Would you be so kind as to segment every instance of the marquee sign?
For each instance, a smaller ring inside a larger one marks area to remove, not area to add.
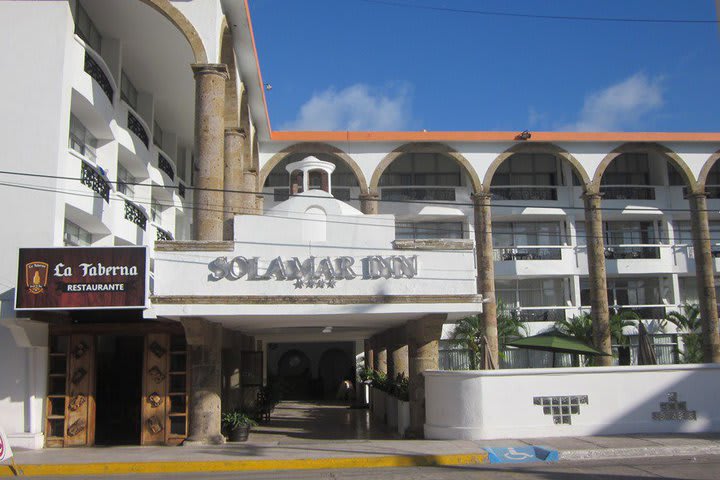
[[[406,256],[396,255],[385,257],[376,255],[361,258],[358,263],[352,256],[328,257],[310,257],[302,260],[297,257],[285,258],[278,256],[268,261],[257,257],[247,258],[239,255],[231,259],[227,257],[217,257],[208,264],[209,273],[208,280],[214,282],[225,280],[234,281],[242,279],[252,281],[275,280],[294,281],[295,288],[334,288],[338,280],[352,280],[359,277],[367,280],[413,278],[418,274],[418,256]]]
[[[147,255],[145,247],[66,247],[64,248],[36,248],[20,249],[18,278],[16,290],[16,310],[112,308],[144,308],[146,301],[146,289]]]

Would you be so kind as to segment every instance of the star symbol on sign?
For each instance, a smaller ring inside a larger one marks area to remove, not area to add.
[[[294,284],[295,289],[299,289],[303,287],[303,283],[302,279],[297,279]]]
[[[306,286],[309,288],[314,288],[315,284],[315,281],[313,279],[309,279],[306,283]]]
[[[335,288],[336,284],[336,281],[334,279],[330,279],[327,283],[327,287],[330,288]]]
[[[319,280],[318,280],[316,284],[317,288],[324,288],[325,286],[325,282],[321,279]]]

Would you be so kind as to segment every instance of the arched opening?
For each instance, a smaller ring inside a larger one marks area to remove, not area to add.
[[[518,262],[533,261],[559,261],[571,253],[570,246],[576,218],[562,207],[574,206],[588,178],[586,172],[575,158],[554,145],[522,145],[504,152],[489,167],[484,183],[493,200],[492,226],[495,267],[495,287],[497,300],[514,315],[525,321],[553,321],[565,317],[565,306],[572,302],[572,277],[555,275],[542,278],[521,278],[516,274]]]
[[[344,380],[354,381],[355,376],[354,371],[353,364],[345,351],[337,348],[332,348],[324,352],[321,356],[319,361],[318,374],[322,388],[322,397],[327,400],[335,399],[341,384]]]
[[[720,198],[720,162],[716,161],[720,158],[720,152],[715,152],[708,160],[703,167],[698,180],[698,190],[703,190],[706,192],[708,199],[716,199]]]
[[[278,384],[279,392],[282,399],[307,399],[312,397],[312,381],[311,362],[308,356],[302,351],[298,349],[291,349],[284,353],[280,358],[277,364]]]
[[[307,158],[310,154],[297,152],[287,155],[275,165],[264,180],[263,192],[273,195],[266,195],[266,202],[271,201],[270,205],[286,200],[290,194],[301,193],[303,183],[302,172],[298,172],[300,176],[292,176],[286,169],[287,165]],[[335,198],[349,203],[355,206],[359,205],[358,198],[360,194],[360,183],[355,173],[346,162],[331,153],[317,153],[312,155],[323,161],[329,162],[336,166],[332,174],[332,193]],[[316,188],[327,191],[328,179],[326,172],[315,170],[309,172],[308,184],[310,189]],[[294,191],[296,183],[299,190]]]

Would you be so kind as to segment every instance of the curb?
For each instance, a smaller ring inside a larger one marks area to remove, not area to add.
[[[64,476],[177,473],[222,472],[276,470],[351,469],[428,466],[448,466],[477,465],[489,463],[487,452],[481,453],[441,455],[404,455],[300,459],[270,460],[214,461],[169,462],[90,463],[86,464],[52,464],[18,465],[26,476]],[[0,477],[14,477],[15,473],[9,465],[0,465]]]
[[[619,448],[606,448],[586,450],[576,450],[562,451],[560,454],[560,461],[575,461],[630,458],[655,457],[687,456],[702,455],[720,455],[720,445],[714,446],[709,446],[663,446],[651,447]]]

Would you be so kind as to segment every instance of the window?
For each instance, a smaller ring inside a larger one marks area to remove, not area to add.
[[[95,52],[100,53],[101,47],[102,37],[95,25],[80,2],[77,2],[75,33],[83,39]]]
[[[456,161],[442,154],[426,153],[407,153],[399,157],[389,165],[381,177],[378,185],[383,186],[462,186],[462,177],[461,168]]]
[[[561,245],[565,242],[561,235],[560,224],[555,222],[519,222],[515,223],[503,222],[495,222],[493,225],[493,247],[500,247],[526,246],[547,245]]]
[[[496,171],[492,180],[492,185],[529,185],[554,186],[559,184],[558,179],[558,166],[556,157],[549,154],[514,154],[501,164]]]
[[[565,282],[563,278],[547,278],[545,279],[505,280],[495,280],[496,294],[498,300],[510,307],[516,306],[521,308],[526,307],[560,306],[565,305],[567,297],[565,293]]]
[[[689,221],[677,221],[674,225],[674,243],[681,244],[693,245],[693,238],[691,224]],[[720,243],[720,222],[716,221],[709,221],[709,227],[711,248]]]
[[[604,229],[605,231],[604,238],[606,245],[643,244],[654,244],[659,243],[656,233],[655,222],[604,222]]]
[[[137,183],[136,178],[130,174],[128,170],[121,165],[120,164],[118,168],[117,187],[119,192],[123,194],[132,199],[134,196],[135,183]]]
[[[461,222],[417,222],[415,223],[396,223],[395,233],[396,239],[407,239],[411,240],[420,239],[460,239],[464,238],[464,224]]]
[[[679,277],[679,300],[681,304],[698,304],[699,302],[697,284],[697,280],[695,276],[690,276],[688,277]],[[715,284],[716,300],[720,303],[720,277],[715,277]]]
[[[126,71],[122,71],[121,76],[121,99],[125,101],[132,109],[137,111],[138,91],[125,72]]]
[[[64,225],[64,235],[63,237],[65,246],[89,246],[92,242],[92,235],[87,231],[70,221],[66,219]]]
[[[603,174],[601,183],[604,185],[650,185],[650,176],[648,155],[644,153],[626,153],[619,156],[613,160]]]
[[[94,162],[96,158],[97,139],[91,135],[84,125],[75,116],[71,114],[69,132],[69,141],[68,146],[72,149],[86,158]]]
[[[616,305],[620,306],[637,305],[659,305],[663,303],[661,292],[661,278],[647,278],[625,279],[611,278],[607,278],[608,302],[610,306]],[[590,289],[589,280],[585,278],[581,278],[580,284],[581,294],[581,304],[584,306],[590,305]]]
[[[157,224],[162,224],[162,219],[163,207],[154,199],[151,203],[151,220]]]
[[[154,122],[153,135],[153,142],[158,148],[162,149],[163,147],[163,131],[159,125],[157,121]]]

